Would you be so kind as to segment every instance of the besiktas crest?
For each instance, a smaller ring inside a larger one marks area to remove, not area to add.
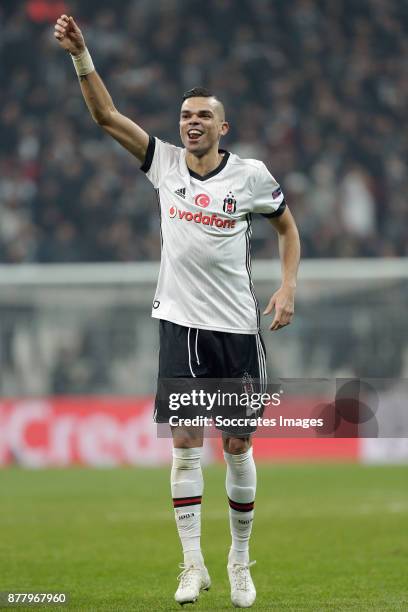
[[[224,200],[223,209],[223,211],[229,214],[233,214],[236,210],[237,201],[231,191],[230,190]]]

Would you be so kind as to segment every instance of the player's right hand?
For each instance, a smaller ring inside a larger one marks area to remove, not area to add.
[[[80,55],[85,49],[85,41],[81,31],[72,17],[69,17],[63,14],[60,18],[57,19],[54,30],[54,35],[62,48],[73,55]]]

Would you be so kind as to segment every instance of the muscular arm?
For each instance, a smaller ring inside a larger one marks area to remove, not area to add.
[[[270,219],[271,223],[278,233],[279,238],[279,250],[281,262],[282,274],[282,286],[286,286],[292,289],[296,289],[297,272],[300,258],[300,245],[299,234],[293,216],[287,207],[280,217]]]
[[[300,245],[299,234],[294,219],[288,208],[286,208],[283,214],[279,217],[269,219],[271,223],[278,233],[279,239],[279,250],[281,262],[282,274],[282,283],[280,289],[273,294],[264,312],[265,315],[270,315],[275,307],[275,315],[270,328],[273,332],[291,323],[294,312],[294,300],[297,278],[297,273],[300,257]]]
[[[149,136],[145,131],[130,119],[119,112],[115,107],[111,97],[102,80],[95,70],[87,75],[80,77],[80,84],[82,93],[89,110],[94,120],[110,135],[134,155],[142,162],[144,162],[149,140]]]
[[[115,107],[111,97],[102,80],[94,69],[80,77],[81,90],[86,103],[93,118],[103,129],[140,160],[144,162],[149,140],[148,134],[139,126],[130,119],[121,114]],[[81,31],[71,16],[62,15],[56,22],[54,34],[61,47],[74,57],[79,58],[86,50],[85,41]]]

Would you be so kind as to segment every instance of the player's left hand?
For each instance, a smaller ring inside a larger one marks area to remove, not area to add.
[[[266,308],[263,313],[264,315],[268,315],[272,313],[275,307],[275,315],[270,328],[271,331],[276,331],[290,324],[294,315],[294,299],[295,291],[293,288],[282,285],[280,289],[273,294]]]

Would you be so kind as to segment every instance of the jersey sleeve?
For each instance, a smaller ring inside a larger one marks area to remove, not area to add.
[[[284,211],[286,207],[284,196],[280,186],[262,162],[259,167],[257,176],[253,192],[253,208],[252,212],[262,214],[264,217],[271,218],[280,216]]]
[[[149,142],[146,154],[145,160],[140,169],[144,172],[155,188],[159,187],[163,180],[169,173],[172,167],[177,163],[180,151],[179,147],[170,144],[150,135],[149,137]]]

